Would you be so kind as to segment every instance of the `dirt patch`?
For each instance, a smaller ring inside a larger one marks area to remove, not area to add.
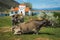
[[[44,38],[36,38],[33,40],[52,40],[54,39]]]
[[[22,38],[12,38],[9,40],[22,40]]]
[[[11,27],[1,27],[0,30],[0,32],[7,32],[11,31]]]

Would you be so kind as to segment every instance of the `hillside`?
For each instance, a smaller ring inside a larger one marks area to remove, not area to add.
[[[19,4],[19,3],[13,0],[0,0],[0,12],[11,8],[12,7],[18,6]]]

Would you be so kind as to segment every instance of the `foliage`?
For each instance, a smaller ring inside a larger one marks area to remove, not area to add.
[[[52,12],[47,12],[43,13],[45,12],[40,12],[40,14],[38,14],[38,17],[41,17],[49,20],[54,24],[52,25],[57,26],[58,23],[59,25],[59,19],[58,21],[59,18],[60,17]]]
[[[41,13],[36,16],[43,18],[46,18],[46,14],[43,12],[39,12]]]
[[[54,16],[57,17],[58,17],[58,24],[57,24],[60,28],[60,12],[54,12]]]
[[[29,2],[25,2],[21,4],[24,4],[31,9],[32,9],[32,4]]]
[[[60,19],[60,12],[53,12],[55,17],[58,16]]]

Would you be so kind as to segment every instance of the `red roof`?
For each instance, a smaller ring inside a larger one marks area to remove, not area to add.
[[[27,6],[25,4],[21,4],[18,6]]]
[[[18,11],[19,9],[20,8],[16,7],[15,6],[14,11]]]
[[[27,12],[31,9],[29,7],[26,7],[25,12]]]

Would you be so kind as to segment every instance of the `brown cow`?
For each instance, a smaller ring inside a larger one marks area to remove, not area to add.
[[[50,21],[46,20],[40,20],[42,21],[38,20],[32,20],[32,21],[25,23],[21,23],[15,27],[14,32],[14,34],[20,34],[25,33],[34,32],[35,34],[39,34],[38,33],[40,29],[43,25],[46,26],[47,26],[51,25]]]

